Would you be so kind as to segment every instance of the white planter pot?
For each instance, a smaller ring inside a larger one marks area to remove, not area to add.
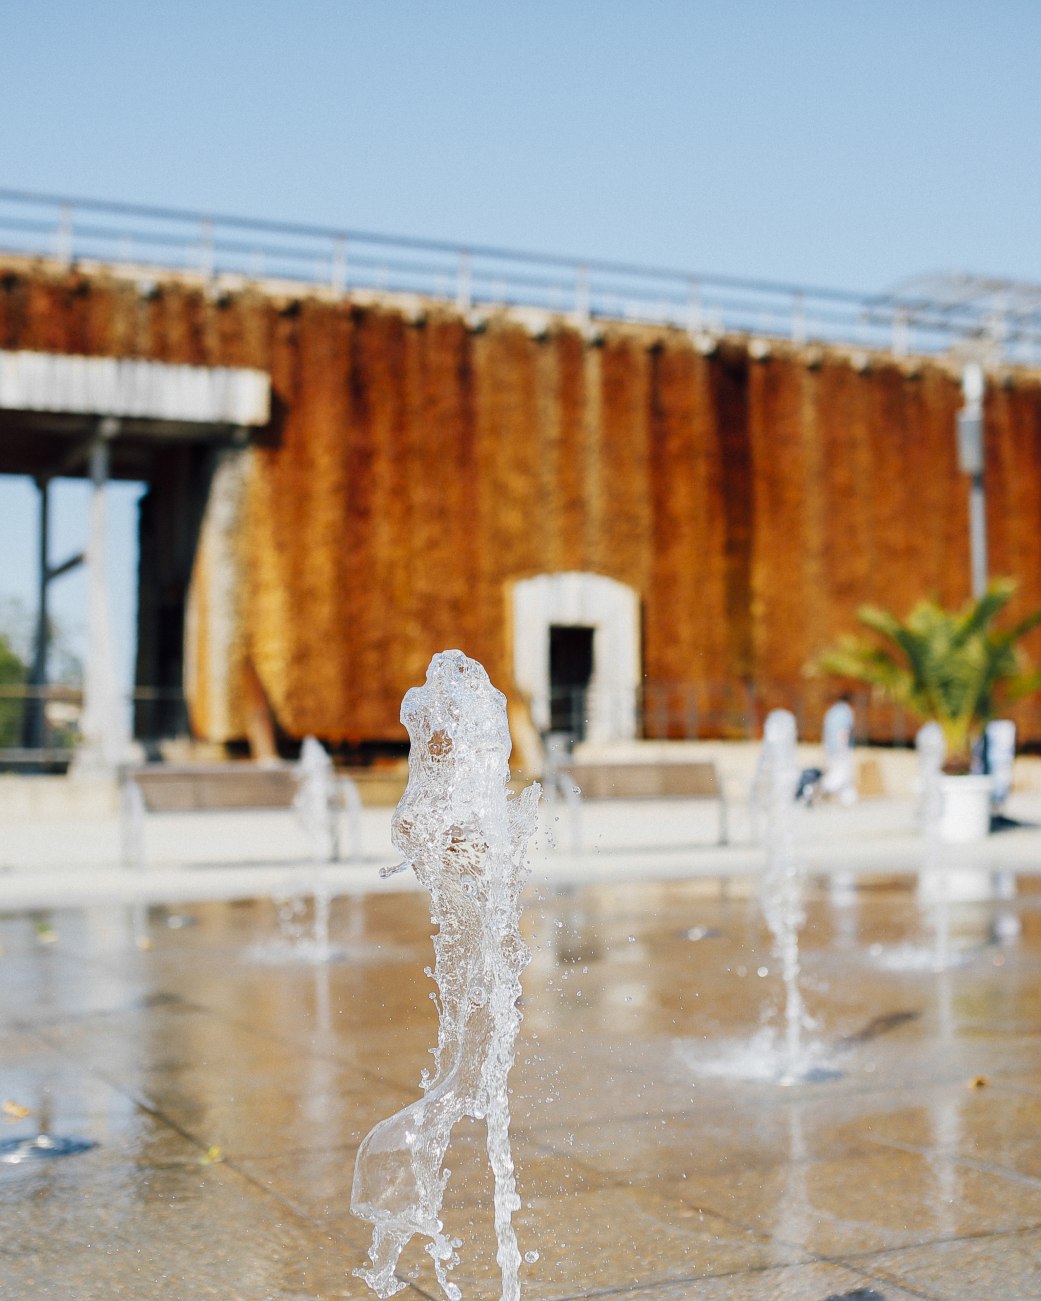
[[[940,839],[947,843],[966,843],[984,839],[990,832],[992,781],[990,775],[941,776],[940,782],[943,804],[938,829]]]

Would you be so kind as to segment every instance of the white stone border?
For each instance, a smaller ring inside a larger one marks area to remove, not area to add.
[[[549,630],[552,625],[593,627],[593,670],[588,695],[589,717],[585,739],[596,742],[628,740],[636,736],[637,704],[641,670],[640,625],[640,601],[635,589],[604,575],[573,571],[539,575],[513,583],[511,592],[514,676],[518,689],[527,697],[536,729],[546,733],[550,725],[549,674]]]

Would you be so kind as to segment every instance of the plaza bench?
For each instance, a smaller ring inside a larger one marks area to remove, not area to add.
[[[146,814],[222,812],[279,809],[292,810],[301,783],[294,764],[261,765],[240,761],[217,764],[154,764],[126,767],[121,772],[121,832],[123,864],[130,867],[144,867],[144,827]],[[341,858],[337,812],[340,808],[348,813],[351,845],[349,857],[360,857],[361,802],[357,787],[349,777],[338,775],[334,787],[335,806],[330,811],[334,862]]]
[[[555,773],[556,783],[568,783],[579,791],[581,800],[616,799],[624,800],[663,799],[712,801],[718,804],[719,822],[718,845],[728,844],[728,813],[725,795],[717,765],[710,761],[679,761],[652,763],[568,761],[560,764]]]

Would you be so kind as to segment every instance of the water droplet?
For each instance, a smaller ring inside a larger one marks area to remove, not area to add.
[[[527,1264],[534,1264],[540,1259],[540,1253],[536,1250],[530,1250],[524,1253],[524,1259]]]
[[[765,966],[761,966],[757,968],[757,975],[761,978],[766,977],[769,973],[769,969]]]
[[[636,939],[635,935],[628,935],[627,939],[629,943],[635,943]]]

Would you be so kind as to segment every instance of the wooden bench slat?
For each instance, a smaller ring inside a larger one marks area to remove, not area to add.
[[[588,799],[618,798],[631,799],[684,797],[689,798],[721,799],[723,794],[716,766],[709,762],[674,762],[657,764],[605,763],[600,764],[576,762],[561,766],[561,772],[579,787],[583,796]]]
[[[666,799],[713,800],[719,805],[719,845],[728,843],[728,820],[726,800],[716,763],[708,761],[697,761],[652,763],[611,762],[598,763],[577,761],[560,765],[557,776],[573,783],[579,790],[582,800],[613,799]]]
[[[243,768],[181,769],[160,767],[128,770],[124,777],[136,783],[148,812],[185,812],[230,809],[261,808],[287,808],[291,806],[297,789],[296,774],[289,768]]]

